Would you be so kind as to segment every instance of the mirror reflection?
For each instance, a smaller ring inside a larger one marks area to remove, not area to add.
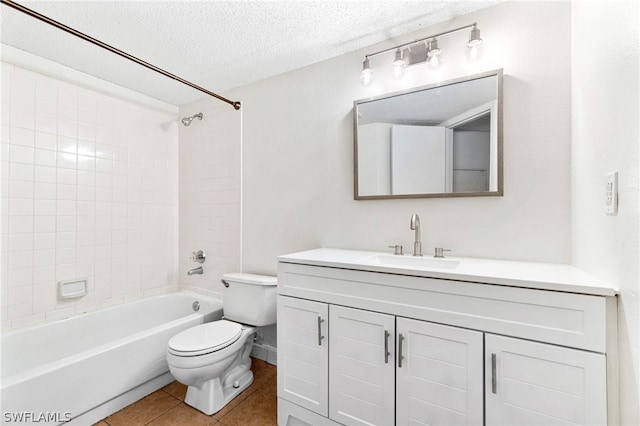
[[[501,115],[502,69],[473,76],[354,102],[355,153],[354,162],[355,199],[373,199],[466,196],[502,195],[502,120]]]

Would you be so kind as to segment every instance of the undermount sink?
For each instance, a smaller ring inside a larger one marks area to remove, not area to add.
[[[363,263],[374,264],[384,266],[397,266],[419,268],[428,268],[451,269],[457,268],[460,264],[460,260],[451,259],[427,257],[413,256],[409,255],[405,256],[401,255],[386,255],[379,254],[366,257],[361,260]]]

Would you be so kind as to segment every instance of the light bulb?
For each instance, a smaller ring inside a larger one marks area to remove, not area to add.
[[[438,42],[435,38],[428,43],[428,47],[427,56],[429,64],[432,68],[437,68],[439,65],[439,57],[441,53],[441,48],[440,50],[438,46]]]
[[[363,70],[360,77],[361,82],[364,86],[368,86],[371,83],[372,79],[372,72],[369,68],[369,70]]]
[[[365,58],[365,61],[363,62],[363,66],[360,77],[361,82],[364,86],[368,86],[371,82],[373,73],[370,67],[370,63],[368,58]]]
[[[478,53],[479,49],[478,46],[471,46],[469,50],[469,57],[471,60],[475,60],[478,58],[479,52]]]
[[[394,79],[401,79],[403,75],[404,67],[400,64],[395,64],[394,62],[393,68],[392,75]]]
[[[403,76],[403,72],[406,65],[406,61],[403,59],[401,50],[398,48],[396,51],[395,55],[395,59],[393,63],[393,72],[392,74],[394,79],[399,79]]]

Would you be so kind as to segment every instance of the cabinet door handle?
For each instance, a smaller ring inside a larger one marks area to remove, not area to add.
[[[399,334],[399,338],[398,359],[398,368],[402,368],[402,362],[404,357],[402,353],[403,347],[404,336],[401,334]]]
[[[326,338],[324,337],[326,336],[322,336],[322,332],[321,325],[324,321],[319,315],[317,318],[318,336],[318,345],[321,346],[322,344],[322,339]]]
[[[385,359],[385,363],[388,364],[390,354],[389,349],[389,339],[390,335],[389,331],[385,330],[384,333],[384,338],[385,344],[384,342]]]
[[[492,382],[491,380],[492,392],[493,394],[497,394],[497,376],[496,372],[497,368],[497,357],[495,353],[492,353],[491,356]]]

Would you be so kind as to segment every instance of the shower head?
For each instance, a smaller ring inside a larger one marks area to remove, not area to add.
[[[183,118],[181,121],[182,122],[184,126],[189,126],[193,120],[193,119],[197,118],[201,121],[203,117],[203,113],[201,112],[196,114],[195,114],[192,116]]]

